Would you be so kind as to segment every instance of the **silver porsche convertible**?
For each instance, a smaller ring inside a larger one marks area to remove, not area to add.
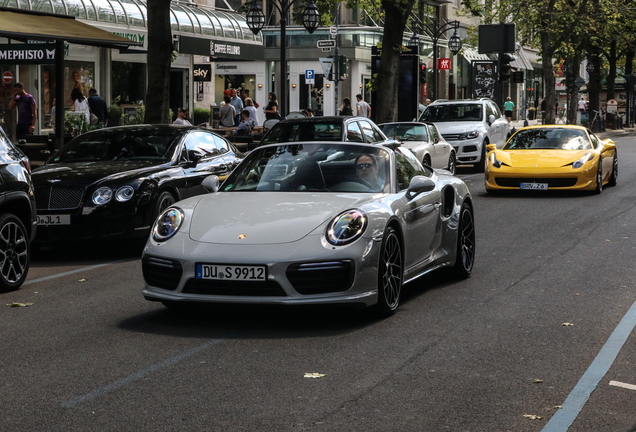
[[[475,230],[471,196],[464,182],[444,170],[437,171],[424,167],[407,148],[336,142],[307,142],[269,145],[255,149],[220,186],[217,176],[206,177],[203,186],[212,193],[177,202],[158,217],[143,253],[142,266],[146,285],[143,291],[145,299],[176,307],[192,302],[297,304],[335,304],[342,303],[374,305],[381,314],[391,314],[399,305],[403,284],[438,268],[449,267],[460,277],[468,277],[472,273],[475,256]]]

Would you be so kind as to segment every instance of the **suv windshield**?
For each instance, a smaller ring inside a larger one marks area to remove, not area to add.
[[[420,121],[439,122],[451,122],[455,121],[460,122],[478,122],[483,120],[483,106],[479,103],[467,103],[465,104],[451,104],[429,105],[425,110],[420,118]]]
[[[271,130],[263,139],[259,145],[288,142],[309,141],[342,141],[342,122],[280,122],[273,126]]]

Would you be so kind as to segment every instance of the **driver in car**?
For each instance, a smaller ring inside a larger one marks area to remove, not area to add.
[[[356,176],[368,184],[371,189],[378,192],[384,188],[384,182],[378,175],[378,164],[374,155],[370,154],[361,154],[355,159]]]

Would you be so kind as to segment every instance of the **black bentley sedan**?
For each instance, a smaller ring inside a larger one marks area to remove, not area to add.
[[[134,126],[106,128],[84,134],[74,139],[49,158],[43,166],[33,171],[33,177],[38,218],[38,241],[43,244],[100,239],[132,240],[146,238],[155,219],[160,212],[176,201],[205,192],[201,184],[202,180],[213,173],[223,179],[241,162],[243,155],[227,140],[206,130],[189,126],[159,125],[136,125]]]

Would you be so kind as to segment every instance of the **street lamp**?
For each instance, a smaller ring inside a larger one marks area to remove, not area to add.
[[[434,75],[433,84],[433,99],[437,98],[438,77],[437,74],[438,52],[437,47],[438,41],[448,30],[453,29],[455,34],[449,39],[448,45],[449,49],[453,55],[457,54],[462,48],[462,42],[457,34],[457,30],[459,26],[459,21],[450,21],[440,25],[437,21],[427,16],[428,20],[428,25],[424,23],[424,29],[431,38],[433,42],[433,77]]]
[[[287,76],[286,53],[286,17],[292,5],[299,0],[269,0],[275,6],[281,17],[281,58],[282,82],[280,89],[280,93],[279,106],[282,118],[286,117],[286,96]],[[302,22],[305,29],[311,34],[317,29],[320,24],[321,16],[314,1],[311,0],[302,14]],[[253,3],[246,15],[246,22],[251,31],[256,35],[260,32],[264,25],[265,21],[265,16],[260,5]]]

